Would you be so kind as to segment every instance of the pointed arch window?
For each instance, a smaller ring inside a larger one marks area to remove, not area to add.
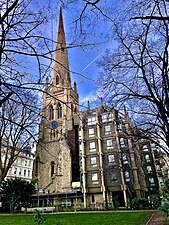
[[[73,104],[71,102],[71,115],[73,115]]]
[[[53,120],[54,118],[54,109],[52,105],[50,107],[50,120]]]
[[[54,161],[52,161],[51,164],[51,177],[54,175],[55,165]]]
[[[50,131],[50,140],[52,140],[52,131]]]
[[[62,107],[60,103],[58,103],[58,118],[62,118]]]
[[[59,76],[57,74],[56,79],[56,85],[60,84],[59,83]]]

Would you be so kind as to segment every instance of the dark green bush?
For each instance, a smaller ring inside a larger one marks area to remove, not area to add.
[[[156,209],[158,209],[160,207],[161,203],[161,199],[159,194],[156,194],[148,196],[150,197],[150,207]]]
[[[34,222],[39,225],[44,223],[45,221],[45,219],[41,212],[39,210],[35,210],[34,213]]]
[[[166,214],[167,218],[167,221],[169,221],[169,200],[165,200],[159,208],[160,211]]]
[[[147,209],[149,207],[149,203],[147,199],[145,198],[134,198],[132,201],[132,208],[135,209],[139,210],[143,209]]]

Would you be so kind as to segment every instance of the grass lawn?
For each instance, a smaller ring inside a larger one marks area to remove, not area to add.
[[[153,212],[147,211],[136,211],[128,212],[123,211],[125,212],[115,212],[93,213],[82,213],[60,214],[43,214],[46,220],[43,224],[44,225],[142,225],[146,223],[150,217]],[[0,215],[0,225],[32,225],[36,224],[33,218],[33,214],[31,215],[18,215],[14,214],[12,215]]]

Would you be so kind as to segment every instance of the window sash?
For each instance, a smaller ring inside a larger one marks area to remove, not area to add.
[[[145,159],[148,163],[150,160],[150,156],[149,155],[145,155]]]
[[[111,126],[110,125],[106,125],[104,129],[105,129],[105,134],[110,134],[111,132]]]
[[[108,155],[108,162],[111,163],[115,162],[115,157],[112,153],[111,155]]]
[[[96,143],[95,142],[91,142],[90,144],[89,142],[89,147],[90,151],[96,151]]]
[[[120,138],[120,145],[121,147],[125,147],[125,143],[124,138]]]
[[[147,166],[147,170],[148,172],[152,172],[152,167],[151,166]]]
[[[98,184],[99,183],[98,178],[98,173],[93,173],[91,178],[92,180],[92,184]]]
[[[150,186],[155,186],[154,178],[149,178],[149,180]]]
[[[88,132],[90,137],[91,134],[92,135],[94,135],[94,128],[90,128]]]
[[[96,124],[96,117],[90,117],[86,119],[88,120],[87,121],[88,125],[92,125]]]
[[[109,147],[113,146],[113,143],[112,139],[108,139],[107,142],[107,147]]]
[[[90,163],[93,167],[93,165],[97,165],[97,158],[95,157],[91,157],[90,159]]]
[[[148,151],[148,149],[147,145],[143,145],[143,149],[142,147],[143,151]]]
[[[113,120],[113,114],[111,113],[105,113],[107,114],[103,114],[102,117],[102,122],[105,123],[103,122],[108,122]]]
[[[112,175],[111,173],[111,182],[116,182],[117,180],[117,175],[113,173]]]

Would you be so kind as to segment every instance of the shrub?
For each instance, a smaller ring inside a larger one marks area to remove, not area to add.
[[[55,223],[57,224],[55,225],[61,225],[63,224],[59,221]]]
[[[44,224],[42,223],[46,220],[45,219],[42,214],[41,214],[39,210],[35,210],[34,213],[35,213],[34,218],[34,222],[39,225],[42,224]]]
[[[169,221],[169,200],[167,200],[169,199],[165,200],[159,208],[160,211],[166,214],[167,218],[166,220]]]
[[[142,209],[147,209],[149,207],[149,203],[147,199],[145,198],[134,198],[132,201],[132,208],[135,209],[141,210]]]
[[[159,194],[156,194],[148,196],[150,197],[150,199],[151,207],[156,209],[160,207],[161,203],[161,199]]]

